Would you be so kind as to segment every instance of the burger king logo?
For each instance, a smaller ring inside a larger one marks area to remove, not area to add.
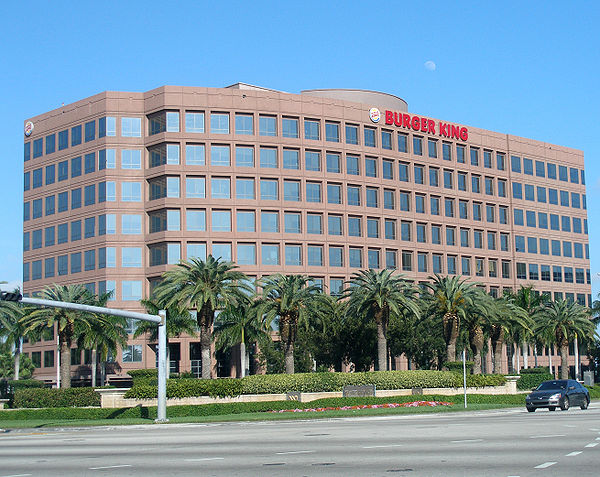
[[[377,123],[379,122],[381,118],[381,114],[379,109],[377,108],[371,108],[369,111],[369,116],[372,122]]]
[[[32,136],[31,135],[34,129],[34,125],[32,121],[27,121],[24,128],[24,133],[26,137]]]

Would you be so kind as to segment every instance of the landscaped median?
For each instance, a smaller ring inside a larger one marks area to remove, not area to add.
[[[284,401],[292,398],[304,403],[327,398],[342,398],[345,386],[374,386],[376,397],[387,397],[428,394],[445,395],[459,394],[462,390],[462,377],[452,372],[423,370],[397,371],[350,373],[306,373],[271,375],[252,375],[241,379],[227,378],[212,380],[186,379],[170,379],[167,384],[167,406],[194,405],[230,402],[257,402]],[[102,396],[102,407],[132,407],[137,405],[156,406],[157,388],[152,370],[145,370],[141,373],[133,372],[134,384],[131,389],[107,389],[98,391]],[[468,393],[489,394],[517,394],[516,379],[499,375],[468,375],[467,379]]]

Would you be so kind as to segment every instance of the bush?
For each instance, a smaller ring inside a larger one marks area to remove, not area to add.
[[[591,400],[592,399],[600,399],[600,385],[597,385],[593,386],[586,386],[586,387],[589,391]]]
[[[550,372],[549,368],[547,367],[537,367],[535,368],[522,368],[520,371],[520,375],[527,374],[549,374]]]
[[[532,368],[535,369],[541,369],[543,372],[531,372],[523,373],[523,369],[520,377],[517,381],[517,389],[522,390],[530,390],[536,387],[544,381],[553,379],[553,375],[548,372],[548,368]]]
[[[462,374],[463,372],[463,362],[461,361],[455,361],[451,362],[445,362],[444,365],[449,371]],[[465,361],[465,364],[467,372],[469,374],[474,363],[471,361]]]
[[[293,391],[304,392],[322,392],[341,391],[345,385],[366,385],[373,384],[379,389],[443,388],[462,387],[462,376],[446,371],[412,370],[414,371],[395,371],[348,373],[307,373],[268,375],[252,375],[241,379],[227,378],[211,380],[191,379],[177,379],[167,381],[167,398],[181,398],[208,395],[214,397],[231,397],[243,394],[280,394]],[[151,399],[156,398],[157,388],[155,384],[146,382],[138,384],[136,380],[133,387],[126,393],[125,398]],[[467,385],[474,387],[495,386],[504,384],[507,380],[501,375],[467,375]]]
[[[70,388],[62,389],[40,388],[30,388],[28,389],[19,389],[15,391],[13,401],[13,407],[18,408],[43,408],[100,406],[100,395],[91,388]]]

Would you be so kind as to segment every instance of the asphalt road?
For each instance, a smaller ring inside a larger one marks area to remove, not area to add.
[[[488,476],[560,476],[597,477],[600,473],[600,403],[594,402],[586,412],[573,408],[566,412],[541,410],[531,414],[522,409],[512,409],[446,414],[241,423],[159,425],[45,430],[37,431],[25,430],[0,433],[0,477],[137,476],[401,476],[421,477]]]

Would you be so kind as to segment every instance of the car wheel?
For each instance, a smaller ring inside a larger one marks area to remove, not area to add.
[[[528,412],[535,412],[536,408],[534,407],[530,407],[528,406],[526,407]]]
[[[554,407],[549,407],[549,411],[555,411],[556,408]]]
[[[565,397],[561,405],[560,404],[561,410],[565,411],[569,409],[570,405],[569,398],[570,397],[566,396]]]
[[[583,410],[587,409],[589,405],[589,401],[587,397],[584,397],[584,399],[581,405],[580,406],[581,409]]]

